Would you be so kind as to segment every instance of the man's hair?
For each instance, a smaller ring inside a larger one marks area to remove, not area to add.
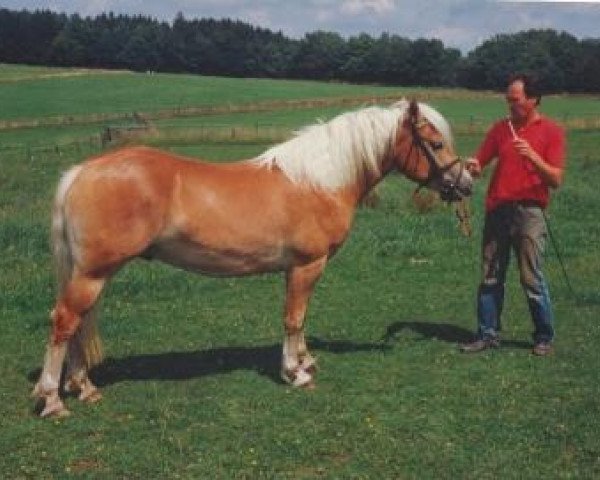
[[[542,93],[536,76],[530,74],[522,73],[517,73],[510,75],[508,81],[508,86],[517,81],[522,81],[524,88],[524,92],[527,98],[536,100],[536,105],[539,105],[541,102]]]

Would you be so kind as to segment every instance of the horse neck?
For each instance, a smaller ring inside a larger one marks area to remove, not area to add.
[[[390,153],[388,161],[388,172],[393,169],[397,169],[397,171],[411,181],[421,184],[427,179],[428,175],[429,164],[426,159],[422,151],[416,145],[411,133],[406,128],[398,131],[394,145]]]
[[[353,200],[357,204],[361,202],[363,198],[369,194],[394,168],[393,157],[389,152],[380,162],[380,166],[378,171],[372,171],[368,169],[365,169],[360,177],[352,188],[346,190],[346,192]]]

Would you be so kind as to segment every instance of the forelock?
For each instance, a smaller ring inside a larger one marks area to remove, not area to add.
[[[419,109],[422,114],[433,126],[444,138],[445,142],[452,146],[454,145],[453,137],[450,126],[446,119],[436,110],[428,105],[419,102]]]
[[[453,146],[454,144],[453,137],[450,126],[446,119],[436,110],[432,107],[426,104],[419,102],[418,105],[420,113],[444,138],[445,142]],[[404,115],[408,112],[409,100],[403,99],[393,104],[393,107],[401,109]]]

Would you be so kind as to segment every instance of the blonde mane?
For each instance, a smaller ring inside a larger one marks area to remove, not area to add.
[[[397,128],[409,105],[408,101],[402,100],[388,108],[372,107],[342,114],[325,123],[308,126],[298,131],[292,139],[271,148],[252,160],[258,165],[270,168],[277,167],[294,183],[307,183],[315,187],[333,190],[355,183],[367,173],[380,174],[381,166],[396,136]],[[444,136],[446,142],[453,143],[449,125],[442,115],[428,105],[419,103],[421,114]]]

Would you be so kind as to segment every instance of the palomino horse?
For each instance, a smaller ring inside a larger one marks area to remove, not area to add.
[[[394,168],[418,183],[441,192],[442,198],[453,201],[470,194],[472,180],[454,153],[449,125],[440,114],[427,105],[403,101],[386,108],[372,107],[340,115],[329,122],[308,127],[288,141],[274,147],[254,159],[224,164],[211,164],[144,147],[125,148],[98,156],[68,170],[58,185],[52,217],[53,251],[57,266],[59,285],[57,299],[51,314],[52,326],[42,373],[33,393],[44,402],[41,416],[67,414],[59,395],[61,373],[66,356],[65,389],[78,392],[81,400],[91,402],[100,399],[100,393],[88,378],[88,369],[101,360],[101,353],[92,310],[105,284],[124,264],[136,257],[159,260],[186,269],[214,276],[236,276],[281,271],[286,272],[285,329],[281,370],[284,380],[295,386],[312,386],[315,363],[306,346],[303,326],[307,305],[314,287],[328,261],[347,238],[357,205],[366,193]]]

